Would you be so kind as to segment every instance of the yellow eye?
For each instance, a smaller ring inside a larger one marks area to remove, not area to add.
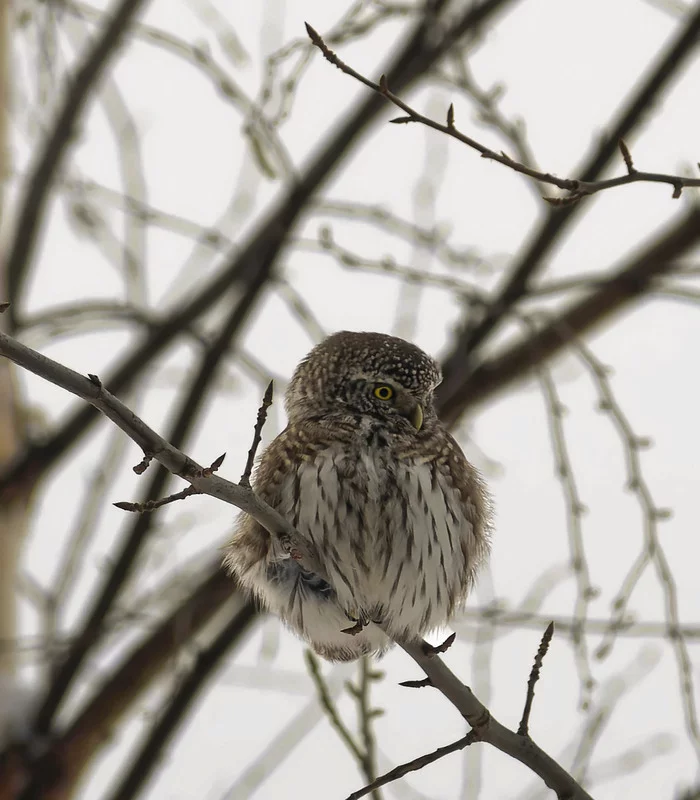
[[[379,385],[374,388],[374,396],[383,401],[387,401],[393,398],[394,392],[390,386],[386,385]]]

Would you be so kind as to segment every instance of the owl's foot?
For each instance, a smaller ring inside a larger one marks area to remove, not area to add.
[[[354,636],[362,632],[365,627],[370,624],[370,619],[366,616],[362,615],[357,617],[346,611],[347,618],[356,624],[340,631],[343,633]]]
[[[340,632],[350,635],[354,636],[362,632],[366,624],[361,620],[357,620],[354,625],[348,628],[340,630],[342,631]]]
[[[444,653],[448,650],[455,640],[457,633],[453,633],[445,639],[441,644],[434,646],[424,643],[423,648],[424,654],[429,657]]]

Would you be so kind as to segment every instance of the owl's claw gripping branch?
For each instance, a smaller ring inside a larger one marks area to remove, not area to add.
[[[350,635],[354,636],[362,632],[366,625],[363,621],[358,619],[353,626],[341,630],[341,632]]]

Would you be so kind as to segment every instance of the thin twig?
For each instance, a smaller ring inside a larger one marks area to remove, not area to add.
[[[148,781],[161,760],[165,749],[177,731],[186,714],[211,675],[234,644],[240,642],[242,633],[246,632],[257,615],[253,605],[244,601],[239,597],[236,604],[229,613],[229,618],[212,642],[198,651],[194,664],[166,701],[162,714],[145,736],[131,764],[122,772],[122,776],[115,789],[109,796],[110,800],[131,800],[138,797],[143,786]]]
[[[448,745],[438,748],[433,752],[419,757],[396,767],[361,789],[349,795],[346,800],[358,800],[374,791],[380,787],[404,777],[408,773],[422,769],[432,763],[450,754],[461,750],[478,740],[472,730],[467,735]]]
[[[189,486],[179,492],[174,493],[158,500],[153,500],[140,503],[121,501],[113,503],[115,507],[121,510],[137,513],[149,513],[158,509],[168,504],[182,500],[192,496],[200,494],[193,486]]]
[[[539,678],[540,670],[554,632],[554,622],[550,622],[542,637],[529,678],[527,688],[526,700],[522,717],[517,733],[522,736],[529,736],[529,720],[534,698],[534,692],[535,686]]]
[[[319,701],[331,724],[356,760],[362,768],[364,761],[364,755],[360,746],[342,720],[322,675],[320,669],[319,661],[312,651],[307,649],[305,655],[309,673],[313,681],[317,691]]]
[[[589,604],[596,594],[591,584],[590,573],[584,545],[582,526],[582,517],[586,509],[580,497],[575,473],[571,459],[564,429],[563,416],[566,410],[560,399],[551,371],[544,367],[537,371],[545,399],[557,477],[561,485],[568,508],[568,523],[569,545],[571,556],[571,568],[576,581],[576,595],[574,617],[576,624],[573,635],[577,669],[580,681],[580,705],[584,710],[589,703],[593,684],[587,641],[583,633],[586,626]],[[528,328],[532,333],[534,325],[530,324]]]
[[[569,193],[564,197],[543,197],[547,202],[555,206],[569,205],[601,191],[638,182],[658,182],[673,186],[673,198],[679,198],[684,187],[700,187],[700,178],[688,178],[676,175],[628,170],[627,174],[606,180],[590,181],[558,177],[532,168],[512,158],[503,152],[497,152],[458,130],[454,122],[454,108],[451,104],[447,111],[446,124],[440,123],[416,111],[390,90],[386,76],[382,75],[377,85],[343,62],[326,44],[321,36],[307,23],[306,28],[311,40],[329,62],[346,74],[354,78],[381,95],[405,112],[407,116],[393,119],[389,121],[396,124],[417,122],[456,139],[480,153],[482,158],[495,161],[537,181],[552,185]]]
[[[363,761],[366,780],[371,783],[377,778],[377,747],[373,729],[373,720],[382,713],[381,709],[372,709],[370,695],[372,681],[380,679],[382,674],[373,671],[370,657],[363,656],[360,662],[360,674],[359,685],[355,696],[357,701],[359,726],[363,745]],[[372,800],[381,800],[381,793],[376,789],[372,791]]]
[[[532,739],[518,735],[498,722],[465,684],[456,677],[439,657],[425,654],[425,641],[399,642],[400,646],[421,668],[432,681],[432,685],[440,691],[464,717],[472,728],[475,739],[488,743],[524,764],[542,778],[546,785],[560,797],[570,800],[593,800],[584,789],[572,776],[551,757],[538,747]]]
[[[470,405],[474,387],[475,353],[502,323],[513,305],[526,295],[537,274],[548,261],[547,257],[566,230],[574,221],[583,208],[583,204],[574,204],[560,209],[553,209],[528,237],[529,241],[513,264],[503,285],[497,292],[487,313],[474,319],[465,318],[463,332],[443,361],[443,382],[439,391],[443,416],[450,423]],[[585,159],[579,174],[584,181],[595,181],[619,154],[619,140],[628,138],[649,110],[658,105],[671,80],[681,71],[700,41],[700,5],[698,5],[650,66],[642,80],[638,82],[632,94],[615,111],[615,117],[601,129],[610,131]]]
[[[271,380],[267,387],[260,407],[258,411],[254,432],[253,441],[249,451],[244,471],[238,484],[250,489],[250,479],[256,455],[262,436],[262,430],[265,424],[267,417],[267,412],[273,401],[273,381]]]
[[[111,13],[101,19],[106,24],[70,82],[70,89],[28,181],[26,194],[23,199],[13,239],[10,246],[5,266],[11,300],[18,306],[28,267],[31,261],[54,177],[59,170],[67,149],[74,140],[73,134],[75,125],[109,61],[120,44],[132,20],[144,4],[146,0],[121,0]]]

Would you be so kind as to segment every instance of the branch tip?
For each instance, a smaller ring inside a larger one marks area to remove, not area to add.
[[[552,620],[547,627],[542,637],[528,681],[526,700],[522,718],[517,733],[521,736],[529,736],[529,721],[534,695],[535,684],[537,683],[544,658],[548,650],[554,631],[555,626]]]
[[[447,115],[447,124],[448,128],[454,128],[455,115],[454,112],[454,106],[452,102],[448,108]]]
[[[138,505],[133,503],[127,502],[123,502],[114,502],[112,505],[118,509],[130,512],[134,512],[138,510]]]
[[[320,36],[316,30],[307,22],[305,22],[305,27],[308,35],[313,44],[320,47],[322,40]]]
[[[419,680],[410,680],[399,682],[399,686],[410,688],[418,688],[433,687],[433,683],[431,678],[427,677]]]
[[[144,473],[150,464],[153,458],[153,454],[144,452],[144,456],[142,460],[132,468],[135,474],[140,475]]]
[[[254,432],[253,440],[248,455],[244,471],[239,482],[239,484],[245,488],[251,488],[250,479],[257,451],[261,440],[262,430],[267,418],[267,412],[273,401],[273,395],[274,383],[271,379],[264,394],[262,402],[258,411]]]

